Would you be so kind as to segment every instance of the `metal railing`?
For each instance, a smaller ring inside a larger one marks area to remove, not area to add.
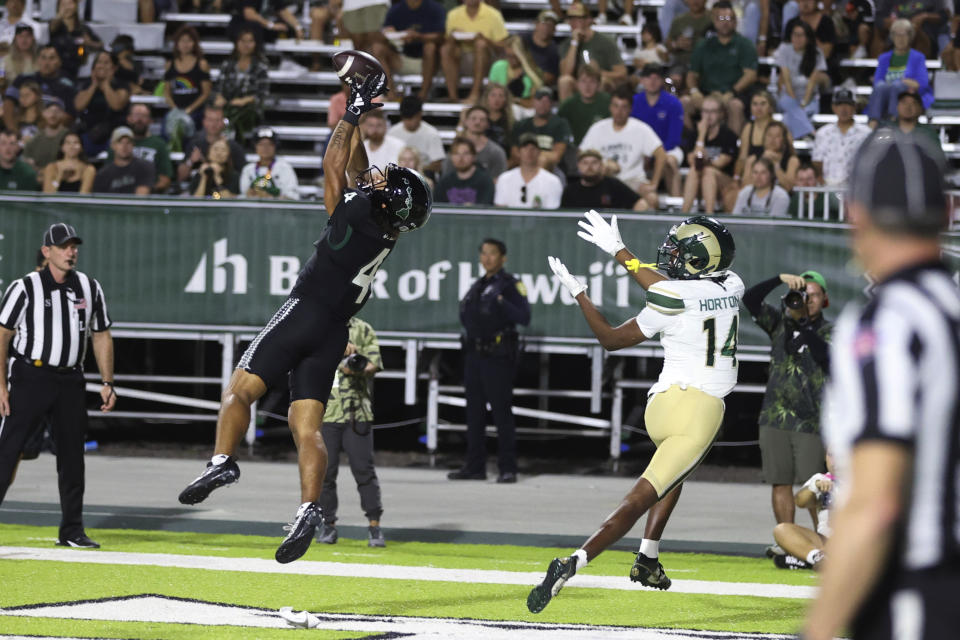
[[[846,218],[845,205],[845,186],[819,186],[817,187],[794,187],[793,192],[799,195],[800,199],[798,210],[800,219],[845,222]],[[952,204],[952,214],[949,229],[954,230],[960,229],[960,190],[951,190],[947,192]]]

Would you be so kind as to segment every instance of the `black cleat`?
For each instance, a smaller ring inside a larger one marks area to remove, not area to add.
[[[225,462],[215,465],[208,461],[206,470],[180,493],[179,502],[183,504],[196,504],[205,500],[213,490],[223,486],[235,483],[239,480],[240,471],[235,458],[231,456]]]
[[[527,599],[528,610],[532,613],[538,613],[543,610],[553,597],[557,595],[568,580],[576,574],[577,557],[572,556],[563,558],[555,558],[548,567],[546,575],[541,583],[532,589]]]
[[[773,561],[776,566],[781,569],[795,570],[810,569],[814,567],[804,560],[789,554],[777,555],[773,557]]]
[[[293,522],[283,528],[290,531],[277,550],[275,556],[277,562],[285,564],[301,558],[308,549],[318,528],[323,522],[321,507],[313,501],[300,507]]]
[[[662,565],[657,558],[650,558],[641,553],[637,553],[635,562],[630,572],[630,580],[634,582],[640,582],[643,586],[664,590],[668,590],[673,582],[666,575]]]
[[[61,538],[57,540],[56,545],[66,547],[79,548],[96,549],[100,548],[100,544],[92,540],[84,532],[67,538]]]

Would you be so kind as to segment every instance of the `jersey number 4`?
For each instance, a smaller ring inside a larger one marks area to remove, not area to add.
[[[357,275],[353,278],[352,283],[361,289],[355,301],[358,304],[362,303],[368,294],[371,285],[378,270],[390,252],[391,248],[384,248],[374,259],[359,269]]]
[[[706,367],[714,367],[717,356],[716,351],[716,318],[710,317],[703,321],[703,332],[707,332],[706,359]],[[734,315],[732,319],[731,325],[725,341],[718,355],[733,358],[733,366],[737,366],[736,354],[738,333],[738,316]]]

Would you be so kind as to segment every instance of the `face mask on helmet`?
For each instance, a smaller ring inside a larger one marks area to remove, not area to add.
[[[657,267],[666,271],[669,277],[676,279],[693,279],[707,276],[728,269],[733,260],[735,249],[732,237],[723,225],[705,216],[695,216],[671,228],[658,250],[657,259]]]
[[[417,172],[391,163],[387,165],[385,174],[374,165],[357,177],[358,188],[369,195],[374,206],[374,214],[382,225],[393,231],[406,232],[422,227],[429,218],[432,206],[432,195],[423,177]]]

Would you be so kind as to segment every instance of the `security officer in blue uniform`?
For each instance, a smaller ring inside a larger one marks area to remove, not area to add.
[[[460,304],[460,317],[464,330],[462,337],[465,360],[464,379],[466,400],[467,454],[464,467],[447,475],[450,480],[486,480],[486,404],[490,404],[498,435],[498,483],[515,483],[517,478],[515,427],[512,405],[513,386],[519,350],[517,324],[529,325],[530,309],[524,285],[514,276],[503,270],[507,255],[506,245],[500,240],[487,238],[480,244],[480,262],[487,274],[475,282]]]

